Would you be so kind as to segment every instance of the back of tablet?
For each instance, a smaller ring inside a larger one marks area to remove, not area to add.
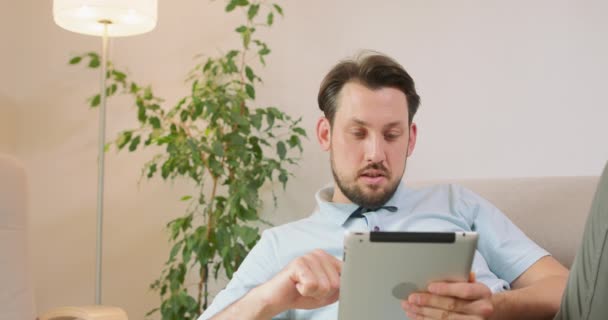
[[[340,320],[399,319],[408,319],[400,305],[401,301],[407,299],[410,293],[417,291],[426,291],[428,284],[434,281],[445,281],[464,282],[468,281],[477,242],[477,233],[471,232],[427,233],[411,232],[356,232],[346,234],[344,245],[344,263],[341,276],[339,314]]]

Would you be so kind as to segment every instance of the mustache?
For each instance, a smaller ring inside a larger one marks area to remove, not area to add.
[[[370,170],[374,170],[381,171],[384,176],[389,177],[390,177],[390,174],[388,170],[381,162],[376,162],[378,163],[373,163],[358,171],[358,176],[359,176],[363,175],[366,171]]]

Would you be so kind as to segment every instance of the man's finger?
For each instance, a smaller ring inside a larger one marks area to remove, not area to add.
[[[403,309],[405,310],[408,317],[413,320],[424,320],[428,319],[447,320],[445,319],[454,320],[461,320],[482,319],[478,317],[470,315],[466,315],[449,311],[430,307],[426,307],[418,306],[410,304],[406,301],[403,301],[402,304]]]
[[[455,283],[437,282],[429,285],[428,290],[431,293],[436,295],[447,296],[468,300],[475,300],[484,298],[488,298],[491,296],[491,292],[488,287],[483,284],[479,283]]]
[[[313,279],[308,285],[308,289],[305,296],[310,296],[318,298],[323,298],[329,293],[330,289],[330,282],[324,268],[318,258],[313,255],[308,255],[303,257],[304,260],[312,273]]]
[[[328,294],[332,294],[339,288],[340,284],[340,269],[336,266],[335,261],[340,261],[323,251],[315,252],[319,259],[320,264],[323,269],[328,280],[330,286]]]
[[[343,263],[342,261],[338,259],[326,252],[322,250],[315,250],[315,254],[316,253],[327,258],[325,259],[330,262],[336,269],[339,274],[340,274],[342,269]]]
[[[290,274],[290,278],[294,283],[298,292],[304,296],[310,291],[309,286],[310,283],[314,282],[315,277],[305,261],[305,260],[300,258],[292,262],[291,270]]]
[[[493,312],[493,307],[490,301],[486,299],[472,301],[443,296],[434,295],[426,293],[416,293],[409,296],[408,303],[415,306],[432,308],[446,311],[449,313],[457,313],[483,316],[487,316]]]
[[[434,308],[444,310],[450,312],[461,312],[469,301],[457,299],[451,297],[434,295],[425,293],[413,293],[408,298],[408,303],[417,306]]]

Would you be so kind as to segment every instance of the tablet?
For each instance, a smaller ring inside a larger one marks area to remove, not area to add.
[[[416,232],[350,232],[345,235],[344,248],[344,261],[341,277],[339,304],[339,320],[408,319],[400,304],[404,300],[413,292],[425,291],[429,283],[436,281],[468,282],[478,237],[476,232],[458,232],[438,233]]]

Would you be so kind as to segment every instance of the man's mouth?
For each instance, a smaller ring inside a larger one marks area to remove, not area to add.
[[[362,173],[361,176],[374,178],[377,177],[384,177],[385,175],[382,171],[376,170],[369,170]]]
[[[360,174],[360,177],[364,183],[368,184],[375,185],[379,184],[386,180],[386,175],[383,171],[379,170],[367,170]]]

